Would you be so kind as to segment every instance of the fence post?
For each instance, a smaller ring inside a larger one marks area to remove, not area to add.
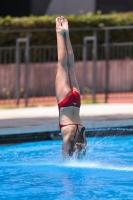
[[[19,62],[20,58],[19,59],[20,52],[19,43],[17,39],[16,44],[16,103],[17,107],[19,104],[20,90],[20,62],[19,64],[20,60]]]
[[[83,97],[85,95],[85,91],[86,81],[86,63],[87,57],[86,59],[87,55],[87,44],[85,38],[83,40],[83,56],[82,54],[83,60],[83,71],[82,84],[82,91]]]
[[[95,29],[94,34],[95,35],[91,36],[84,37],[83,42],[83,80],[82,91],[84,96],[85,94],[85,89],[84,91],[86,84],[86,69],[87,53],[87,41],[93,41],[93,48],[92,52],[93,56],[93,63],[92,78],[93,76],[92,81],[92,99],[94,104],[95,102],[96,86],[96,69],[97,53],[97,33]]]
[[[105,103],[107,103],[108,99],[108,95],[109,81],[109,31],[107,28],[105,31]]]
[[[28,105],[29,87],[28,88],[29,84],[29,35],[27,32],[27,37],[25,38],[27,38],[26,42],[25,57],[26,64],[25,67],[25,104],[26,108]]]
[[[29,36],[28,34],[26,38],[18,38],[16,41],[16,103],[17,107],[19,105],[20,93],[20,43],[26,43],[25,50],[25,95],[24,93],[25,101],[25,105],[27,108],[28,104],[28,86],[29,70]]]
[[[96,92],[97,78],[96,80],[97,74],[96,64],[97,60],[97,32],[95,29],[93,35],[94,35],[93,46],[93,92],[92,90],[93,94],[93,103],[95,103],[96,99]]]

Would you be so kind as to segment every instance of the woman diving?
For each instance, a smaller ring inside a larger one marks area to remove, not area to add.
[[[58,61],[58,65],[55,83],[56,95],[57,100],[59,109],[59,122],[60,128],[63,138],[62,149],[63,157],[66,158],[73,155],[74,154],[79,158],[83,155],[85,155],[85,148],[87,143],[86,141],[85,132],[85,128],[82,126],[80,116],[79,114],[80,110],[80,92],[78,84],[76,78],[74,70],[74,56],[70,40],[69,35],[68,21],[62,16],[57,18],[56,19],[56,29],[57,39]]]

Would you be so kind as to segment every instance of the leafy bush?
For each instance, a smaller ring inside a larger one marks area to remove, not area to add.
[[[96,14],[89,13],[85,15],[73,16],[75,15],[65,16],[68,20],[69,21],[70,33],[71,40],[73,44],[82,44],[84,36],[88,36],[93,34],[93,31],[87,30],[89,31],[71,31],[71,28],[101,28],[107,26],[120,26],[133,25],[133,12],[123,13],[116,13],[116,12],[108,14],[102,14],[99,10]],[[44,15],[46,16],[33,16],[17,18],[18,17],[12,17],[8,16],[4,18],[0,16],[0,30],[14,30],[37,29],[41,29],[45,28],[49,29],[53,28],[55,30],[48,32],[50,31],[40,32],[30,32],[30,44],[33,45],[51,45],[56,44],[55,23],[55,18],[57,17],[56,15],[50,16]],[[124,42],[133,41],[133,33],[132,29],[126,30],[122,29],[124,30],[116,30],[110,31],[110,42]],[[21,37],[25,37],[26,34],[23,31],[19,33],[0,33],[0,46],[14,46],[16,43],[16,38]],[[105,31],[102,30],[98,31],[98,43],[103,43],[104,41],[104,32]]]

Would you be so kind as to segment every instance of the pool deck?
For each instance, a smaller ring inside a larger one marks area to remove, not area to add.
[[[33,107],[25,108],[5,109],[1,109],[0,112],[0,136],[8,135],[23,134],[52,132],[59,131],[58,120],[58,110],[57,106],[49,106],[45,107]],[[97,104],[83,105],[82,104],[80,113],[83,124],[87,129],[99,128],[122,127],[133,126],[133,104],[127,103],[129,104]]]

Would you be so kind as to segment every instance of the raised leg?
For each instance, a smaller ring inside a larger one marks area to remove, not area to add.
[[[62,22],[64,27],[65,27],[66,32],[65,33],[65,41],[67,53],[67,58],[68,72],[71,88],[73,90],[75,90],[80,93],[79,87],[77,81],[75,74],[74,67],[74,56],[72,46],[70,41],[69,32],[68,23],[67,19],[65,19],[62,15],[61,20]]]
[[[60,103],[67,95],[71,90],[70,82],[68,74],[67,57],[67,53],[65,41],[65,31],[66,33],[65,27],[63,27],[61,18],[59,16],[56,20],[56,25],[57,41],[58,59],[58,65],[56,78],[55,83],[56,95],[58,103]]]

